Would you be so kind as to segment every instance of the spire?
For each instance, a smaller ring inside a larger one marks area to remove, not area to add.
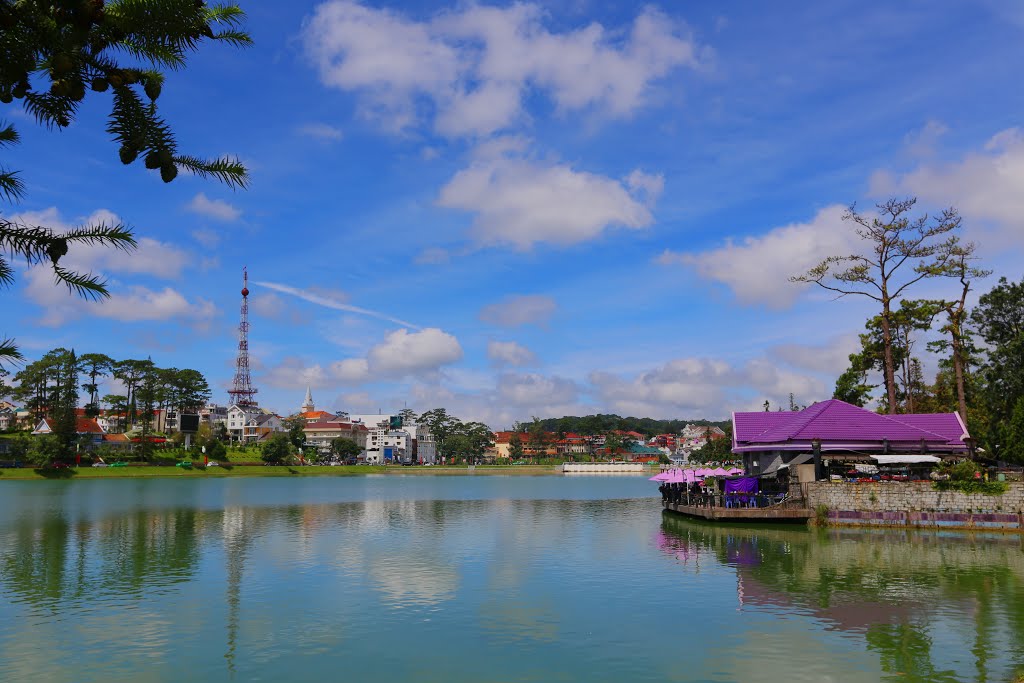
[[[307,389],[304,401],[301,407],[301,412],[311,412],[315,410],[315,406],[311,393],[310,387],[311,386],[307,385]]]

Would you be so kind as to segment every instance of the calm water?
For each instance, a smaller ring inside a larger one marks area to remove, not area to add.
[[[661,515],[651,482],[630,477],[391,477],[350,478],[34,482],[0,482],[0,680],[5,681],[662,681],[1006,681],[1024,662],[1024,550],[1021,537],[709,526]]]

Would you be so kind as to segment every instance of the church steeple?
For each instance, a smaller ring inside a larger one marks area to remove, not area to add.
[[[307,389],[304,402],[301,407],[301,412],[313,412],[315,408],[314,402],[311,393],[310,387],[307,384]]]

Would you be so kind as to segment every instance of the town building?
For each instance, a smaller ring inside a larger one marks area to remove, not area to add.
[[[261,415],[265,414],[263,410],[253,405],[240,405],[236,404],[228,408],[226,424],[229,435],[232,441],[240,442],[244,440],[244,433],[246,425],[252,420]]]
[[[733,413],[733,453],[743,458],[746,473],[754,475],[772,475],[802,465],[813,466],[813,474],[806,478],[825,479],[830,467],[844,468],[856,464],[906,464],[939,463],[943,458],[964,457],[970,453],[971,438],[958,413],[883,415],[834,399],[815,404],[800,411]]]
[[[305,444],[316,447],[318,451],[326,453],[331,451],[331,442],[338,437],[345,437],[353,440],[363,449],[367,449],[367,440],[368,430],[364,424],[336,418],[307,423],[303,429]]]
[[[15,405],[5,401],[0,401],[0,431],[4,431],[12,429],[16,426],[18,421],[17,414],[17,408]]]
[[[95,419],[84,417],[76,417],[76,435],[80,437],[88,437],[88,444],[87,448],[92,448],[103,443],[103,439],[105,432]],[[37,424],[31,433],[34,435],[45,435],[53,433],[52,418],[42,418]]]
[[[264,440],[274,433],[286,431],[281,417],[274,414],[262,414],[251,417],[244,427],[242,439],[246,443],[255,443]]]

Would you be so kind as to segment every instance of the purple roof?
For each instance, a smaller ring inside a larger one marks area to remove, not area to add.
[[[886,416],[834,399],[815,404],[799,412],[766,412],[734,413],[734,448],[738,450],[769,450],[766,445],[806,444],[815,439],[822,440],[823,446],[839,444],[880,443],[884,440],[894,443],[919,444],[923,441],[930,446],[958,449],[964,448],[962,438],[967,432],[956,413],[936,414],[914,414]]]

